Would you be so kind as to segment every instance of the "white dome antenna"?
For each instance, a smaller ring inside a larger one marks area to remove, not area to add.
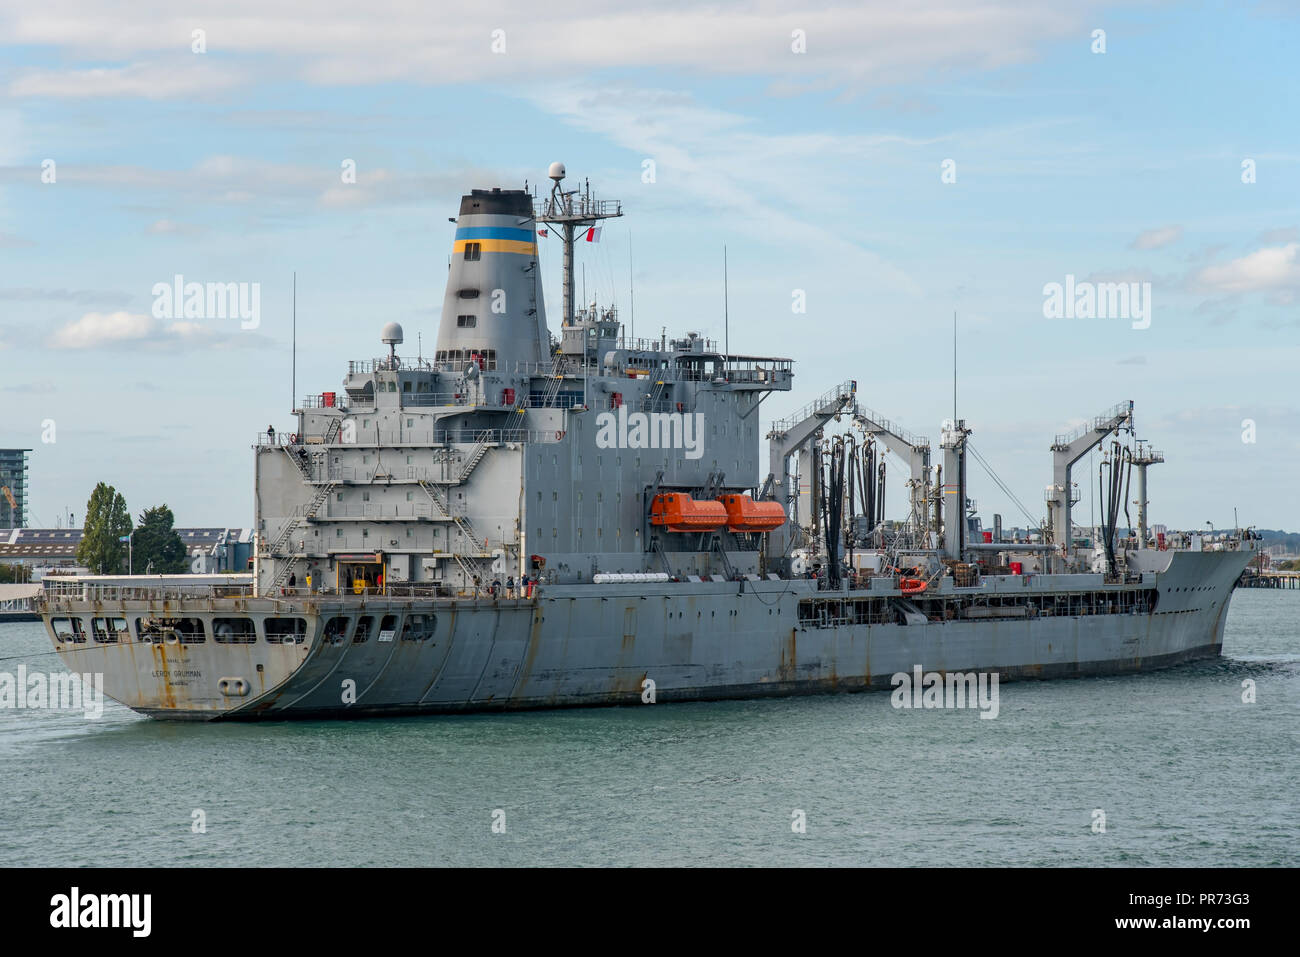
[[[396,369],[399,365],[395,349],[397,344],[403,343],[404,339],[402,326],[395,322],[388,322],[381,331],[381,341],[390,348],[390,368]]]
[[[548,177],[558,183],[566,177],[566,170],[565,165],[561,162],[554,162],[549,165]]]

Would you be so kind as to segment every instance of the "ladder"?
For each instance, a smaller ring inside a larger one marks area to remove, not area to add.
[[[471,542],[476,542],[476,534],[469,520],[462,516],[454,515],[448,505],[440,497],[433,485],[420,478],[418,483],[441,513],[443,518],[450,519],[456,526],[464,537]],[[462,557],[453,550],[453,555],[460,562]]]
[[[486,453],[489,443],[490,432],[484,432],[478,442],[471,451],[460,472],[457,481],[463,483]]]
[[[564,380],[564,357],[558,357],[554,364],[551,378],[548,384],[542,403],[543,407],[551,407],[556,398]]]
[[[314,517],[331,493],[337,487],[338,482],[331,481],[317,488],[312,500],[304,509],[302,515],[294,517],[283,527],[266,554],[273,555],[279,553],[281,548],[288,542],[294,532],[306,521]]]
[[[295,555],[288,560],[282,563],[273,577],[268,587],[268,592],[272,592],[283,584],[286,580],[299,561],[299,557]]]

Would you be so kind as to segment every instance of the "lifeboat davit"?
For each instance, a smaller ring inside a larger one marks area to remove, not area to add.
[[[755,501],[747,495],[739,494],[727,494],[719,497],[718,501],[723,505],[726,511],[728,529],[734,532],[767,532],[782,526],[786,520],[786,514],[782,505],[775,501]]]
[[[651,515],[651,525],[666,527],[670,532],[705,532],[717,529],[727,524],[727,510],[721,502],[696,500],[689,495],[679,492],[669,492],[656,495],[652,502]]]

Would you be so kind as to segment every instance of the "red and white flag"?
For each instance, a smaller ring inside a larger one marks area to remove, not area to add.
[[[585,238],[587,242],[599,242],[602,227],[590,227],[587,231]]]

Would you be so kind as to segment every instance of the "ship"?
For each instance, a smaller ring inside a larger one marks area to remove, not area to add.
[[[1053,439],[1045,521],[1008,531],[998,515],[986,530],[967,486],[972,429],[956,415],[944,425],[934,462],[929,441],[866,407],[851,379],[760,432],[759,408],[768,397],[793,390],[793,359],[737,353],[696,332],[635,339],[614,306],[575,302],[575,247],[624,208],[568,183],[564,164],[555,163],[547,187],[473,189],[460,200],[434,354],[400,355],[405,333],[396,322],[383,326],[379,357],[350,361],[341,388],[296,401],[292,429],[259,432],[253,445],[255,546],[250,576],[47,578],[38,606],[54,648],[72,673],[102,673],[105,694],[145,716],[180,720],[281,720],[669,703],[889,689],[899,673],[996,674],[1002,681],[1138,673],[1220,654],[1230,594],[1257,546],[1250,532],[1175,533],[1147,524],[1147,470],[1164,456],[1136,438],[1133,401],[1122,402]],[[557,336],[547,326],[538,254],[542,239],[561,245],[563,313]],[[1098,525],[1075,525],[1078,462],[1098,453]],[[885,519],[886,458],[904,463],[906,519]]]

